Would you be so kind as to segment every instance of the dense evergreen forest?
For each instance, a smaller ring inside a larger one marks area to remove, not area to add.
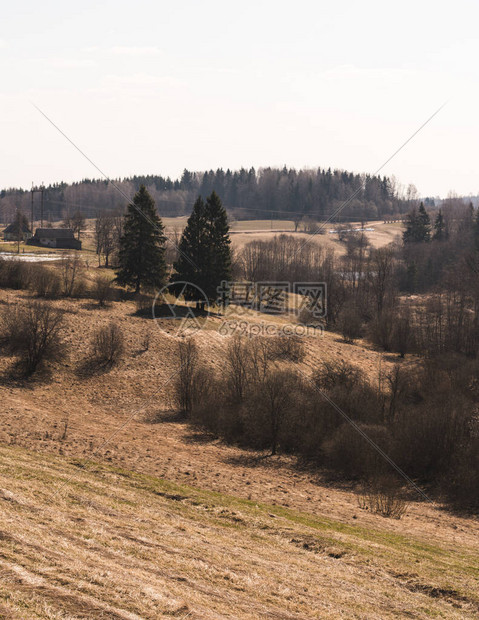
[[[198,195],[208,195],[215,190],[231,216],[238,219],[302,219],[323,220],[334,215],[335,211],[347,201],[340,215],[331,219],[374,219],[405,214],[410,209],[410,200],[417,198],[414,187],[410,186],[406,191],[392,178],[353,173],[345,171],[318,168],[299,170],[285,168],[242,169],[238,171],[222,170],[199,172],[184,171],[180,179],[174,180],[155,175],[139,176],[111,181],[86,179],[72,184],[61,182],[46,187],[44,194],[44,221],[59,221],[79,210],[87,217],[95,217],[99,212],[123,210],[127,202],[126,197],[132,197],[143,183],[155,201],[161,216],[177,216],[189,214]],[[11,221],[17,208],[29,216],[31,209],[31,191],[21,189],[7,189],[0,192],[0,216],[5,223]],[[35,219],[40,215],[40,192],[34,194]]]

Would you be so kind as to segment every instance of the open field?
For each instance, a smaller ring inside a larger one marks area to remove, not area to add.
[[[479,613],[479,522],[446,512],[440,507],[413,501],[401,521],[386,519],[359,508],[354,486],[336,487],[319,474],[300,468],[293,457],[243,450],[197,432],[172,413],[170,379],[176,368],[175,351],[180,338],[172,321],[139,318],[133,302],[117,302],[105,310],[86,300],[59,300],[52,303],[66,312],[65,339],[71,344],[68,356],[28,382],[12,382],[5,373],[12,360],[0,357],[2,415],[0,420],[1,600],[0,616],[15,618],[260,618],[403,618],[473,618]],[[363,342],[347,346],[334,332],[306,338],[308,354],[302,368],[307,373],[322,360],[345,359],[357,364],[374,379],[379,370],[399,361],[396,355],[382,355]],[[88,344],[93,328],[108,322],[113,317],[125,333],[128,350],[126,358],[108,373],[82,375],[78,371],[88,354]],[[223,318],[213,316],[195,339],[210,369],[220,368],[228,339],[217,332]],[[28,293],[1,291],[0,303],[25,302]],[[152,336],[147,352],[140,344],[146,331]],[[252,313],[247,318],[253,322],[264,319]],[[415,364],[413,356],[399,363]]]
[[[333,224],[329,224],[325,226],[326,234],[311,235],[300,230],[294,232],[294,222],[287,220],[243,220],[231,222],[231,236],[233,247],[240,249],[248,242],[256,240],[268,240],[279,234],[292,234],[296,238],[304,239],[304,243],[315,242],[329,249],[333,249],[339,254],[344,254],[344,245],[339,242],[336,234],[332,234],[328,231],[335,229]],[[379,221],[369,223],[367,226],[375,229],[365,233],[373,247],[381,247],[396,240],[402,231],[402,223],[384,223]],[[87,259],[95,261],[95,248],[94,231],[95,223],[94,219],[88,219],[81,238],[82,242],[81,254]],[[178,217],[176,218],[163,218],[166,232],[173,242],[176,234],[180,235],[187,221],[187,217]],[[20,255],[27,253],[69,253],[69,250],[58,250],[50,248],[41,248],[20,243]],[[17,242],[0,242],[0,252],[8,252],[17,253]]]
[[[232,497],[89,461],[41,455],[17,448],[0,447],[0,505],[2,512],[0,570],[0,612],[3,618],[195,618],[356,618],[474,618],[479,611],[477,585],[479,566],[477,550],[458,547],[453,541],[443,543],[344,522],[275,505]]]

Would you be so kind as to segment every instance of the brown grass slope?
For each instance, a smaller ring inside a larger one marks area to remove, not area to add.
[[[0,471],[0,588],[4,594],[0,616],[19,618],[155,618],[159,617],[234,618],[296,618],[473,617],[478,614],[479,522],[451,515],[436,507],[413,503],[401,521],[387,520],[359,509],[354,493],[326,485],[320,476],[299,470],[291,457],[266,458],[200,435],[170,416],[170,390],[166,382],[175,368],[175,353],[179,337],[170,321],[157,326],[154,321],[134,316],[135,305],[126,301],[101,310],[87,301],[64,300],[52,302],[66,312],[65,338],[71,345],[68,357],[28,382],[12,382],[7,373],[12,359],[0,357]],[[129,353],[119,366],[106,373],[79,376],[78,369],[86,359],[91,331],[114,318],[124,331]],[[303,370],[313,369],[321,360],[343,358],[359,365],[374,378],[380,366],[393,363],[362,343],[346,345],[333,333],[307,340],[308,355]],[[217,334],[220,319],[214,319],[196,340],[210,368],[220,367],[228,338]],[[25,302],[28,294],[2,291],[1,303]],[[141,344],[146,329],[151,331],[150,349],[144,351]]]
[[[0,614],[6,618],[116,618],[120,619],[191,618],[378,618],[413,617],[473,618],[479,613],[478,581],[479,563],[477,554],[465,549],[453,549],[369,527],[345,524],[327,518],[198,489],[106,465],[32,453],[16,447],[0,447]]]

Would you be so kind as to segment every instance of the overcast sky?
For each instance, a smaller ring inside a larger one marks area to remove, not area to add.
[[[381,172],[398,177],[402,184],[414,183],[422,195],[446,195],[451,189],[462,194],[479,193],[478,156],[479,142],[478,105],[479,85],[479,4],[477,0],[448,2],[409,0],[394,4],[373,0],[219,1],[213,0],[59,1],[0,2],[0,188],[101,176],[31,105],[36,104],[112,178],[149,173],[179,176],[185,167],[191,170],[259,166],[330,167],[373,173],[446,100],[447,105]]]

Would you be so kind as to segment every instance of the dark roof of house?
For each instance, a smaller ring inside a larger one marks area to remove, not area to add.
[[[5,228],[4,233],[17,233],[17,224],[14,222],[10,224]],[[22,228],[22,232],[25,233],[30,232],[30,228],[24,223],[23,222]]]
[[[35,232],[35,237],[40,238],[56,238],[54,239],[63,238],[74,238],[74,234],[73,229],[69,228],[37,228]]]

